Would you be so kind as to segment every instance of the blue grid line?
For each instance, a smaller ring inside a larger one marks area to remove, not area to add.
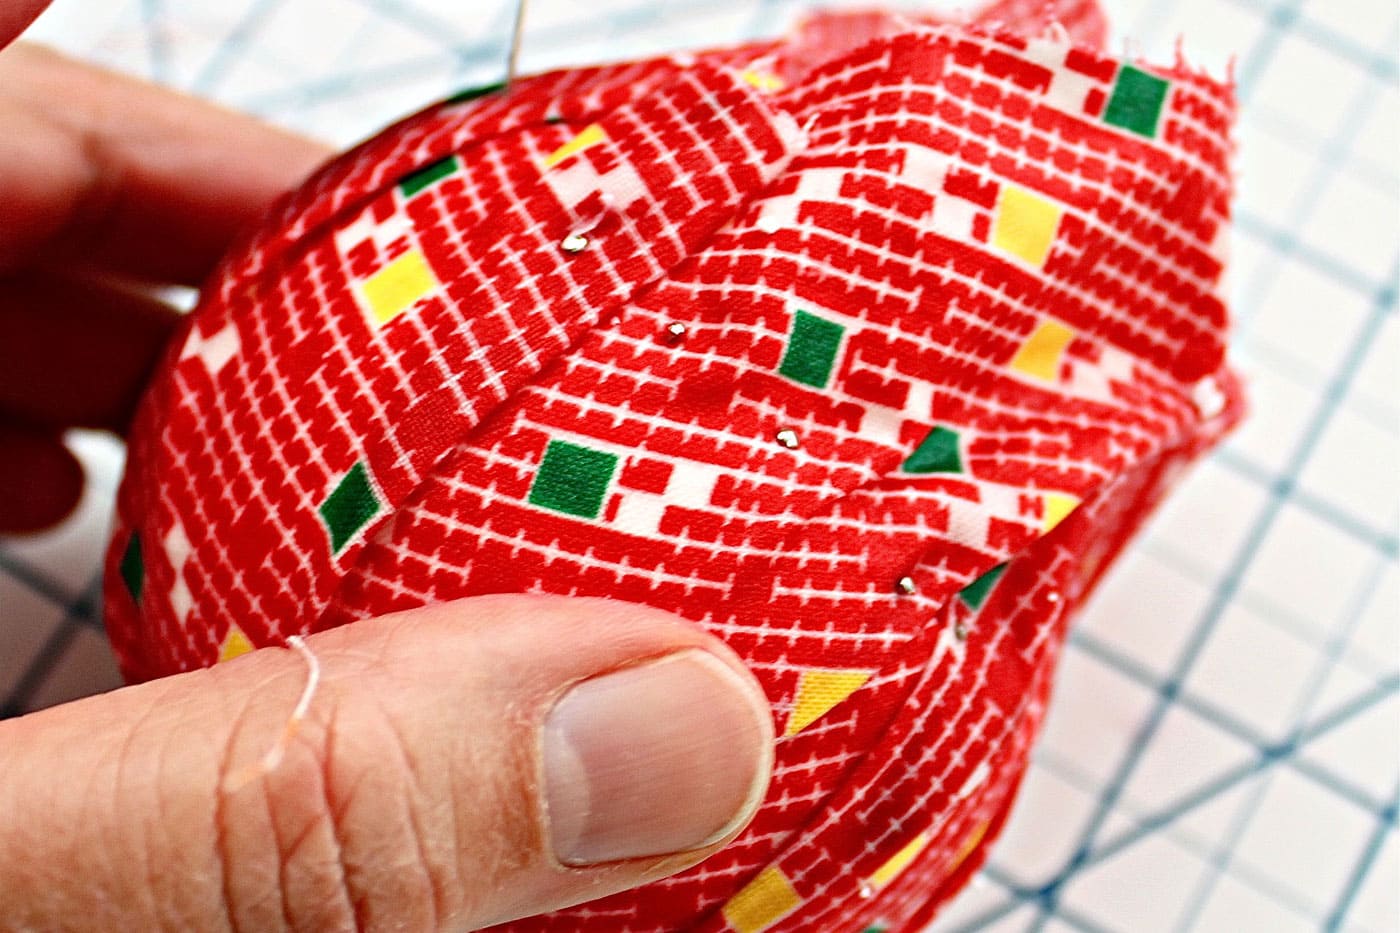
[[[1291,113],[1279,111],[1256,102],[1244,116],[1251,126],[1263,130],[1273,137],[1301,150],[1313,151],[1321,139],[1298,123]],[[1351,153],[1349,169],[1365,183],[1382,193],[1389,194],[1396,186],[1397,181],[1389,165],[1374,163],[1365,154]]]
[[[1285,478],[1276,477],[1272,471],[1256,462],[1245,454],[1226,445],[1213,458],[1218,465],[1261,487],[1272,488],[1276,495],[1291,495],[1292,503],[1311,516],[1348,537],[1393,559],[1400,551],[1400,538],[1394,533],[1372,527],[1345,510],[1291,483]]]
[[[1110,929],[1098,924],[1072,908],[1061,908],[1056,919],[1074,928],[1082,933],[1114,933]]]
[[[315,100],[321,103],[370,89],[382,90],[387,87],[413,85],[438,72],[442,61],[436,56],[422,56],[371,69],[349,69],[339,74],[317,77],[302,84],[288,86],[273,93],[243,99],[242,105],[258,113],[275,112],[305,100]],[[493,79],[504,73],[504,51],[498,40],[484,40],[452,47],[448,52],[462,62],[493,69],[489,76]],[[561,30],[555,38],[563,39],[565,35]],[[464,63],[463,70],[471,70]]]
[[[1108,783],[1077,849],[1066,866],[1050,884],[1034,929],[1043,929],[1044,922],[1055,913],[1060,890],[1064,884],[1087,860],[1093,848],[1093,841],[1116,805],[1129,779],[1172,704],[1179,701],[1184,681],[1238,590],[1244,574],[1288,497],[1288,493],[1272,489],[1245,541],[1222,575],[1222,580],[1148,717],[1135,735],[1129,751]],[[1285,474],[1296,479],[1316,445],[1335,407],[1339,404],[1355,374],[1360,361],[1377,333],[1389,306],[1394,300],[1394,292],[1387,288],[1376,296],[1372,312],[1348,351],[1346,360],[1324,392],[1323,397],[1289,462]]]
[[[1295,7],[1286,23],[1281,24],[1286,30],[1303,37],[1343,59],[1367,70],[1374,79],[1384,82],[1394,82],[1400,74],[1400,63],[1396,59],[1359,44],[1328,26],[1314,19],[1304,10]],[[1258,13],[1269,13],[1275,6],[1262,0],[1229,0],[1233,5]],[[1385,48],[1394,48],[1392,43]]]
[[[1075,854],[1041,903],[1041,910],[1033,929],[1039,931],[1056,910],[1062,884],[1082,864],[1150,742],[1223,615],[1241,585],[1242,577],[1264,541],[1334,412],[1340,404],[1365,355],[1395,301],[1394,268],[1386,284],[1374,294],[1371,312],[1347,351],[1341,366],[1324,390],[1319,405],[1308,422],[1278,484],[1268,487],[1265,505],[1223,577],[1164,690],[1105,789]],[[1253,46],[1241,69],[1237,90],[1241,104],[1247,101],[1290,24],[1296,19],[1299,0],[1278,5],[1270,15],[1264,36]],[[1350,105],[1343,128],[1326,145],[1319,162],[1324,169],[1347,152],[1359,132],[1372,95],[1365,88]],[[1323,169],[1313,171],[1306,189],[1295,204],[1294,229],[1300,229],[1325,187]],[[1259,264],[1261,269],[1289,253],[1282,245]]]
[[[76,598],[45,573],[9,554],[4,547],[0,545],[0,570],[17,580],[34,592],[56,605],[64,605]]]
[[[411,84],[438,71],[442,60],[435,56],[420,56],[370,70],[351,70],[246,100],[245,105],[259,112],[281,109],[288,101],[310,96],[320,101],[348,95],[369,87],[379,89],[387,86]],[[652,28],[674,17],[674,10],[690,6],[677,0],[632,9],[627,16],[606,21],[606,29],[589,29],[589,18],[549,26],[532,28],[527,24],[527,42],[555,48],[581,38],[600,35],[611,36],[631,30]],[[444,46],[443,51],[463,61],[498,67],[492,75],[504,74],[504,49],[499,40],[484,40],[463,45]]]
[[[1350,875],[1338,902],[1325,921],[1324,929],[1328,931],[1338,930],[1355,900],[1365,879],[1374,866],[1385,840],[1396,825],[1397,810],[1400,806],[1400,783],[1392,795],[1388,811],[1376,824],[1361,856]]]
[[[1165,691],[1110,785],[1071,865],[1084,857],[1085,843],[1092,841],[1127,781],[1183,681],[1239,585],[1239,580],[1285,500],[1291,499],[1303,467],[1350,382],[1380,328],[1380,321],[1394,306],[1394,269],[1383,289],[1376,290],[1372,313],[1348,352],[1348,357],[1326,392],[1280,482],[1267,487],[1270,496],[1258,523],[1247,538],[1245,550],[1231,567]],[[1250,98],[1259,77],[1282,40],[1282,36],[1298,17],[1298,2],[1271,9],[1268,31],[1247,58],[1239,79],[1238,95],[1242,104]],[[1316,161],[1327,170],[1348,154],[1368,111],[1376,100],[1367,87],[1354,99],[1342,126],[1348,127],[1325,144]],[[1316,206],[1331,171],[1316,171],[1295,207],[1295,231]],[[1269,257],[1276,262],[1297,246],[1296,237],[1278,242]],[[1197,900],[1197,908],[1204,904],[1203,898]]]
[[[1168,827],[1183,816],[1225,792],[1279,764],[1291,765],[1307,776],[1318,779],[1317,769],[1306,769],[1304,760],[1295,757],[1305,746],[1349,722],[1394,694],[1400,686],[1400,678],[1393,678],[1338,707],[1302,730],[1295,741],[1272,745],[1258,744],[1256,760],[1231,769],[1159,810],[1129,815],[1135,826],[1094,849],[1075,873],[1104,861]],[[1061,885],[1056,879],[1039,886],[1023,886],[993,864],[984,869],[986,876],[1012,893],[1015,899],[980,915],[955,930],[965,933],[987,927],[1027,903],[1039,904]],[[1073,785],[1094,795],[1099,789],[1098,783],[1081,775],[1077,770],[1048,760],[1046,755],[1037,755],[1037,762]],[[1372,815],[1383,828],[1396,826],[1395,806],[1370,806],[1362,799],[1351,800]],[[1103,654],[1108,663],[1136,671],[1141,679],[1150,683],[1150,675],[1143,673],[1140,666],[1108,649]],[[1178,703],[1210,719],[1207,709],[1183,697]],[[1176,840],[1207,862],[1211,856],[1187,840]],[[1348,789],[1340,784],[1332,785],[1328,776],[1319,781],[1338,794],[1347,795]],[[1101,649],[1089,647],[1082,635],[1075,638],[1076,647],[1097,655]],[[1270,889],[1269,894],[1288,893],[1273,882],[1254,885]],[[1225,716],[1217,723],[1224,731],[1235,731]],[[1056,919],[1067,919],[1067,908],[1059,906],[1054,915]],[[1241,726],[1236,736],[1252,742],[1248,730]]]
[[[31,663],[5,698],[0,703],[0,720],[18,717],[26,713],[34,696],[42,682],[65,654],[80,628],[78,624],[65,617],[64,621],[49,635]]]
[[[1292,613],[1288,608],[1248,590],[1242,590],[1234,596],[1234,603],[1253,610],[1261,621],[1278,629],[1306,644],[1313,645],[1318,641],[1319,630]],[[1141,543],[1143,551],[1197,583],[1209,585],[1215,580],[1208,567],[1163,541],[1150,538]],[[1375,550],[1375,563],[1360,592],[1363,599],[1372,596],[1380,584],[1384,573],[1395,561],[1395,555],[1380,547]],[[1350,668],[1374,680],[1382,679],[1373,668],[1350,664]],[[1071,637],[1082,637],[1085,645],[1103,645],[1103,650],[1112,651],[1110,647],[1086,632]],[[1344,626],[1354,626],[1356,620],[1348,612]],[[1359,605],[1355,610],[1358,616],[1365,608]],[[1394,681],[1396,675],[1388,673],[1384,677]],[[1151,685],[1155,690],[1158,685],[1154,680]],[[1125,663],[1136,663],[1124,658]],[[1282,489],[1275,494],[1282,495]]]
[[[1310,386],[1325,377],[1326,373],[1315,369],[1303,358],[1294,355],[1288,350],[1270,342],[1257,339],[1247,345],[1248,358],[1252,362],[1266,363],[1272,372],[1284,376],[1300,386]],[[1353,406],[1352,411],[1358,418],[1384,432],[1388,432],[1394,428],[1393,411],[1378,412],[1367,406]],[[1242,468],[1268,473],[1263,466],[1252,462],[1246,454],[1236,453]]]
[[[1237,99],[1242,106],[1251,96],[1261,75],[1275,55],[1280,44],[1298,18],[1303,0],[1285,0],[1285,2],[1263,5],[1257,8],[1265,23],[1264,36],[1247,52],[1236,73],[1236,85]]]
[[[103,574],[100,568],[90,582],[91,598],[80,597],[67,607],[77,622],[93,630],[105,638],[106,634],[102,594]]]
[[[1315,271],[1357,292],[1370,293],[1383,285],[1340,260],[1299,239],[1293,231],[1273,224],[1247,209],[1237,209],[1233,219],[1235,231],[1253,237],[1268,246],[1270,256],[1287,256],[1292,260],[1300,261]],[[1240,306],[1249,307],[1254,303],[1257,291],[1241,290]]]
[[[1243,589],[1234,596],[1234,603],[1252,611],[1262,623],[1288,635],[1303,644],[1317,647],[1319,640],[1319,630],[1285,608],[1249,590]],[[1142,551],[1195,582],[1213,586],[1213,578],[1202,565],[1192,560],[1189,556],[1158,541],[1148,540],[1142,544]],[[1349,657],[1342,658],[1347,669],[1376,683],[1395,676],[1390,671],[1378,672],[1374,665],[1361,663]],[[1376,556],[1382,571],[1394,563],[1394,558],[1379,552]],[[1110,651],[1109,645],[1093,640]],[[1156,690],[1160,683],[1153,681],[1152,687]]]
[[[463,46],[464,42],[457,24],[427,11],[406,0],[356,0],[360,5],[425,37],[441,43],[446,39],[451,39],[448,48]],[[494,22],[486,31],[497,36],[506,31],[507,12],[503,9]],[[503,60],[505,48],[498,38]]]
[[[189,90],[197,95],[206,96],[212,95],[214,88],[233,66],[235,51],[246,45],[261,24],[274,12],[280,0],[254,0],[226,37],[217,47],[204,66],[189,84]]]
[[[1376,561],[1372,571],[1352,596],[1345,623],[1335,629],[1314,669],[1311,682],[1305,689],[1292,717],[1295,725],[1279,747],[1287,750],[1287,757],[1292,760],[1304,744],[1302,737],[1308,731],[1305,726],[1309,712],[1319,696],[1383,578],[1388,562],[1383,557]],[[1249,800],[1236,812],[1233,824],[1216,849],[1218,873],[1201,879],[1182,921],[1183,927],[1188,927],[1204,908],[1220,877],[1229,870],[1240,839],[1262,804],[1268,784],[1266,779],[1255,786]],[[1345,789],[1340,779],[1330,776],[1322,784],[1339,797],[1358,803]],[[1394,684],[1391,690],[1382,694],[1385,699],[1394,694]],[[1367,705],[1357,709],[1356,716],[1367,710]],[[1309,777],[1318,778],[1308,770]]]
[[[27,711],[35,694],[55,667],[81,629],[99,615],[102,587],[102,575],[100,571],[89,580],[78,598],[67,602],[61,622],[46,640],[22,676],[0,705],[0,720],[19,716]]]
[[[1268,742],[1215,706],[1192,697],[1182,697],[1177,703],[1227,734],[1251,745],[1256,760],[1224,771],[1213,779],[1159,808],[1145,813],[1134,813],[1130,817],[1138,826],[1108,840],[1088,853],[1083,865],[1097,864],[1125,849],[1250,778],[1280,764],[1313,781],[1376,819],[1394,821],[1392,809],[1349,781],[1298,756],[1311,744],[1353,721],[1393,697],[1400,688],[1400,677],[1388,677],[1306,725],[1299,726],[1282,741]],[[1118,663],[1127,660],[1104,646],[1079,643],[1079,647],[1109,663]],[[1060,766],[1057,772],[1067,778],[1076,773],[1073,768]],[[1081,781],[1085,790],[1096,790],[1092,781]],[[1037,890],[1048,891],[1052,884],[1048,883]]]
[[[1271,741],[1215,703],[1182,690],[1173,701],[1176,706],[1191,713],[1224,733],[1245,744],[1262,760],[1285,765],[1373,816],[1380,817],[1386,806],[1367,791],[1325,768],[1294,756],[1303,746],[1364,714],[1394,696],[1400,689],[1400,675],[1389,675],[1377,679],[1362,693],[1309,723],[1301,720],[1283,741]],[[1158,695],[1164,694],[1168,687],[1147,668],[1103,641],[1081,632],[1073,636],[1072,644],[1089,656],[1106,664],[1135,683]],[[1092,850],[1088,861],[1096,861],[1101,848],[1121,849],[1115,841]],[[1228,788],[1221,787],[1213,791],[1213,796]]]
[[[1244,291],[1245,299],[1235,318],[1236,335],[1247,342],[1251,333],[1259,302],[1255,297],[1267,293],[1267,283],[1275,266],[1296,254],[1309,256],[1307,261],[1322,266],[1326,254],[1305,246],[1293,231],[1302,230],[1309,216],[1314,212],[1335,172],[1335,166],[1342,163],[1364,125],[1370,111],[1376,106],[1377,97],[1369,86],[1364,85],[1356,95],[1343,119],[1339,123],[1344,129],[1325,142],[1317,154],[1316,163],[1324,168],[1313,172],[1294,203],[1287,231],[1272,230],[1273,248],[1256,267],[1254,275]],[[1393,274],[1386,279],[1387,286],[1395,279]]]
[[[467,75],[486,68],[491,76],[480,80],[492,80],[503,74],[508,42],[503,37],[507,35],[514,10],[501,6],[494,21],[482,30],[493,38],[469,44],[455,24],[404,0],[355,0],[373,14],[398,23],[405,28],[437,43],[444,54],[454,60],[457,75]],[[354,51],[374,37],[377,23],[366,21],[337,59],[337,67],[345,68],[345,74],[353,76],[369,74],[354,68]],[[367,84],[377,90],[400,83],[413,83],[426,75],[441,70],[441,57],[436,55],[423,61],[426,66],[423,73],[406,82],[399,80],[408,73],[399,65],[386,66],[384,70],[391,79],[360,83],[356,90]],[[292,90],[296,98],[293,108],[312,101],[319,103],[338,95],[309,90],[303,92]],[[244,106],[256,112],[267,113],[272,109],[262,104],[245,102]]]
[[[1128,752],[1106,786],[1076,850],[1066,865],[1047,886],[1039,902],[1041,911],[1033,928],[1039,931],[1050,917],[1055,915],[1062,886],[1088,861],[1094,847],[1093,842],[1123,793],[1129,779],[1172,705],[1180,701],[1183,683],[1238,590],[1245,572],[1289,495],[1272,490],[1245,541],[1222,576],[1222,580],[1167,682],[1162,687],[1151,712],[1135,735]],[[1327,389],[1284,473],[1295,478],[1306,463],[1330,417],[1331,411],[1339,404],[1395,295],[1387,288],[1377,295],[1371,315],[1348,351],[1346,363],[1341,366]]]
[[[1156,692],[1159,719],[1175,704],[1205,719],[1254,749],[1253,776],[1281,764],[1368,812],[1377,822],[1326,922],[1328,930],[1341,926],[1396,823],[1396,799],[1384,802],[1341,775],[1300,755],[1307,744],[1400,692],[1400,674],[1385,674],[1368,690],[1304,726],[1300,715],[1290,735],[1296,742],[1271,742],[1216,704],[1191,695],[1182,684],[1229,604],[1258,604],[1264,621],[1298,635],[1305,626],[1301,619],[1241,587],[1241,577],[1285,504],[1297,508],[1376,552],[1377,563],[1353,595],[1343,627],[1349,633],[1397,551],[1397,536],[1388,528],[1371,528],[1368,516],[1356,516],[1297,485],[1324,426],[1341,405],[1368,340],[1395,311],[1395,277],[1380,282],[1294,234],[1302,225],[1281,226],[1244,210],[1236,215],[1236,230],[1266,247],[1254,279],[1283,261],[1302,264],[1370,301],[1369,313],[1336,371],[1316,398],[1316,406],[1279,474],[1228,446],[1216,455],[1219,466],[1263,489],[1267,497],[1218,586],[1216,573],[1157,541],[1146,540],[1147,548],[1213,591],[1176,666],[1166,680],[1087,633],[1075,633],[1070,644]],[[1015,884],[993,865],[985,875],[1010,893],[1008,902],[964,929],[975,929],[1034,904],[1036,929],[1042,929],[1051,917],[1079,930],[1108,930],[1058,898],[1065,884],[1087,866],[1105,860],[1180,817],[1152,811],[1161,821],[1127,835],[1098,838],[1157,726],[1150,718],[1113,776],[1122,780],[1101,803],[1074,860],[1045,887],[1030,889]],[[504,47],[497,42],[444,42],[441,55],[409,58],[402,64],[356,73],[351,52],[343,51],[336,66],[347,70],[331,78],[342,87],[312,80],[256,99],[256,110],[291,109],[389,85],[404,86],[439,72],[445,56],[454,59],[465,71],[496,65]],[[1234,5],[1263,14],[1267,31],[1247,56],[1239,84],[1241,101],[1247,99],[1286,33],[1298,35],[1354,64],[1371,81],[1394,80],[1396,60],[1366,48],[1292,5],[1256,0],[1231,0]],[[29,587],[31,580],[50,585],[45,598],[68,609],[50,641],[57,647],[67,646],[83,624],[98,624],[95,579],[76,599],[15,556],[7,555],[0,543],[0,569]],[[219,84],[258,35],[277,0],[249,0],[241,17],[195,80],[207,88]],[[1320,151],[1313,139],[1300,145],[1316,160],[1309,178],[1311,193],[1300,190],[1292,211],[1303,218],[1323,198],[1327,182],[1350,153],[1336,126]],[[608,17],[597,30],[591,21],[532,32],[530,41],[556,45],[579,36],[624,36],[626,31],[666,20],[673,11],[669,9]],[[1238,840],[1233,838],[1202,856],[1215,870],[1204,883],[1211,886],[1225,872],[1259,889],[1266,888],[1245,864],[1231,866]],[[1315,684],[1319,689],[1327,670],[1350,660],[1341,656],[1347,642],[1337,627],[1326,641]],[[773,31],[766,25],[796,0],[759,0],[748,31]],[[402,12],[432,16],[402,0],[356,0],[382,17],[395,20]],[[1272,370],[1286,376],[1301,369],[1286,352],[1254,354]],[[163,38],[146,18],[149,68],[157,74]],[[31,698],[41,686],[47,669],[36,661],[20,680]],[[1366,102],[1356,100],[1340,126],[1352,125],[1352,139],[1364,118]],[[1160,21],[1172,4],[1165,0],[1149,5],[1142,21]],[[1298,910],[1295,896],[1275,883],[1268,893]],[[1103,785],[1078,774],[1071,782],[1099,795]],[[1240,304],[1252,311],[1260,289],[1242,289]],[[1052,755],[1041,754],[1036,762],[1057,774],[1062,770]],[[142,12],[158,11],[158,0],[137,0]],[[23,707],[12,697],[0,709],[0,716]],[[1299,129],[1283,118],[1274,120],[1296,136]],[[1316,630],[1304,636],[1310,646],[1318,640]],[[1199,856],[1203,847],[1194,843],[1186,847]],[[62,654],[45,655],[48,667]],[[1196,899],[1204,905],[1209,891]],[[1138,35],[1161,31],[1138,29]]]
[[[280,109],[297,100],[311,96],[320,101],[350,94],[368,87],[381,88],[387,85],[408,85],[437,71],[441,59],[436,56],[418,56],[371,70],[348,70],[341,74],[318,77],[305,84],[292,86],[246,100],[245,105],[261,112]],[[527,28],[527,43],[553,47],[580,38],[580,32],[587,36],[625,34],[627,30],[649,28],[674,17],[674,10],[684,9],[690,5],[673,0],[629,11],[627,16],[606,21],[604,29],[589,29],[590,20],[586,19],[545,27]],[[470,64],[496,64],[496,53],[502,49],[500,41],[485,40],[462,45],[445,45],[442,52]],[[772,32],[772,27],[790,10],[801,6],[794,0],[765,0],[760,13],[752,21],[765,27],[751,32]],[[392,7],[394,0],[359,0],[366,5]]]

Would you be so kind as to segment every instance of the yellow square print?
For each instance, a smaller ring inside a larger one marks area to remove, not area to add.
[[[1036,329],[1019,349],[1009,365],[1011,369],[1029,377],[1052,383],[1058,380],[1064,354],[1076,335],[1074,330],[1054,320],[1047,318],[1040,322]]]
[[[869,680],[874,671],[854,670],[830,670],[814,669],[803,671],[799,678],[798,690],[784,736],[792,736],[813,723],[846,699]]]
[[[547,170],[553,168],[579,153],[606,140],[606,133],[599,124],[591,124],[569,141],[550,154],[544,161],[544,166]]]
[[[929,843],[930,837],[925,833],[920,833],[876,870],[869,878],[869,885],[877,890],[886,886],[912,863]]]
[[[782,871],[775,867],[766,868],[746,886],[731,898],[723,908],[722,913],[730,928],[738,933],[762,933],[801,905],[801,900]]]
[[[228,661],[254,650],[254,646],[242,630],[237,625],[231,625],[220,648],[219,662]]]
[[[440,286],[421,251],[413,248],[359,284],[359,291],[376,327],[383,326]]]
[[[1016,257],[1037,270],[1043,267],[1054,239],[1064,209],[1060,205],[1028,190],[1008,183],[1003,185],[999,196],[993,233],[993,244],[998,250]]]

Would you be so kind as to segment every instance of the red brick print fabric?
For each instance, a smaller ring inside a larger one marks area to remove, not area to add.
[[[542,592],[614,597],[671,609],[724,639],[745,658],[771,697],[779,741],[773,789],[751,828],[722,853],[678,876],[572,910],[507,925],[510,931],[915,931],[980,864],[1003,823],[1040,721],[1069,618],[1184,468],[1212,447],[1241,415],[1239,385],[1223,364],[1226,318],[1221,286],[1231,195],[1231,90],[1181,67],[1165,69],[1104,55],[1104,19],[1093,1],[1067,2],[1049,24],[1042,3],[1007,0],[968,25],[876,12],[817,16],[785,40],[544,75],[454,98],[408,119],[324,168],[227,259],[165,358],[136,419],[105,578],[108,631],[129,678],[150,679],[367,616],[479,593]]]

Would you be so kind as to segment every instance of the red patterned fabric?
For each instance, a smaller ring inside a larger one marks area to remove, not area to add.
[[[463,95],[413,116],[326,167],[227,259],[169,352],[136,418],[107,566],[106,607],[111,640],[130,679],[154,678],[363,617],[474,594],[529,591],[616,597],[672,609],[726,640],[745,658],[771,697],[779,739],[772,791],[752,826],[727,850],[684,874],[576,909],[508,925],[511,931],[915,930],[982,863],[1026,765],[1070,614],[1181,472],[1239,418],[1239,387],[1223,364],[1226,317],[1221,288],[1231,191],[1231,90],[1193,72],[1122,62],[1101,52],[1105,21],[1093,1],[1067,3],[1049,27],[1041,3],[1008,0],[966,26],[877,12],[818,16],[786,41],[535,76],[501,92]]]

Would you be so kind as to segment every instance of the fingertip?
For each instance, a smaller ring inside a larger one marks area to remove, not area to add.
[[[84,479],[81,464],[58,436],[0,423],[0,534],[21,534],[38,532],[56,525],[70,515],[80,500]]]

